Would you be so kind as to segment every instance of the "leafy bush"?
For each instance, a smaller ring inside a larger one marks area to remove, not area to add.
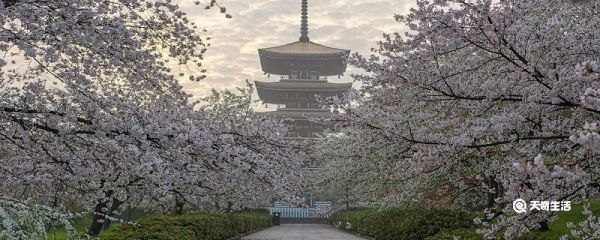
[[[450,230],[446,230],[442,231],[435,235],[425,238],[425,240],[453,240],[457,238],[458,236],[460,240],[483,240],[484,238],[479,234],[477,234],[475,229],[463,228],[457,228],[459,229]]]
[[[377,239],[394,240],[409,240],[424,239],[429,236],[432,236],[442,231],[474,227],[473,219],[474,215],[466,212],[455,210],[427,210],[410,208],[412,209],[392,209],[381,211],[370,209],[355,210],[338,212],[332,216],[331,221],[337,227],[350,232]]]
[[[242,213],[227,214],[223,215],[203,214],[169,215],[162,215],[145,217],[137,221],[138,226],[128,225],[123,225],[116,229],[109,237],[103,238],[110,240],[120,240],[124,239],[131,240],[154,239],[159,240],[220,240],[234,237],[271,226],[271,219],[267,212],[259,211],[246,211]]]

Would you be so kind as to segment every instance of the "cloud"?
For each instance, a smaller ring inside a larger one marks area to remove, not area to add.
[[[204,11],[188,1],[180,1],[183,9],[196,24],[207,29],[212,36],[211,45],[202,65],[208,69],[207,78],[199,83],[182,80],[185,90],[197,97],[206,96],[212,88],[217,89],[228,89],[244,86],[246,79],[251,80],[269,81],[261,70],[257,49],[285,44],[298,40],[299,34],[300,12],[300,0],[219,0],[220,4],[226,7],[228,13],[232,15],[233,19],[227,19],[216,10]],[[404,31],[405,27],[395,21],[393,17],[395,13],[405,13],[416,4],[416,0],[309,0],[309,35],[312,41],[332,47],[348,49],[363,54],[368,54],[370,48],[374,47],[384,32],[391,32]],[[336,82],[351,82],[349,75],[357,70],[351,67],[342,79],[331,79]],[[277,78],[272,76],[270,80],[275,82]]]

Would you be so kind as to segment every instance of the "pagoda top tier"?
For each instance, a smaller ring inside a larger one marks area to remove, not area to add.
[[[351,51],[349,50],[334,48],[312,42],[308,36],[308,5],[307,0],[302,0],[301,26],[300,31],[301,35],[298,41],[283,45],[274,47],[259,49],[259,54],[263,71],[270,74],[295,76],[297,72],[313,71],[317,76],[329,76],[342,75],[346,69],[346,62]]]
[[[259,49],[259,53],[261,62],[262,69],[266,73],[278,75],[294,75],[293,71],[316,71],[319,76],[329,76],[342,75],[346,70],[346,63],[350,50],[337,49],[325,46],[312,42],[305,42],[299,41],[288,44],[271,48]]]
[[[279,46],[261,49],[259,49],[259,53],[271,56],[284,57],[291,57],[295,58],[300,57],[323,58],[327,59],[330,58],[339,58],[342,60],[343,55],[347,55],[350,51],[350,50],[339,49],[326,46],[309,41],[306,42],[300,41],[295,42]]]

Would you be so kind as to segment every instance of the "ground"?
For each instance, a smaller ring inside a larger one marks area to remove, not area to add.
[[[283,225],[270,228],[242,238],[244,240],[312,240],[316,239],[329,240],[365,240],[365,239],[339,230],[329,225],[323,224],[283,224]]]

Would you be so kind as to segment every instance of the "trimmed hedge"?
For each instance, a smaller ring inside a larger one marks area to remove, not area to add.
[[[102,239],[113,240],[143,240],[147,239],[160,240],[221,240],[235,237],[271,226],[271,218],[267,212],[248,212],[244,213],[226,214],[222,215],[204,214],[168,215],[163,215],[151,216],[142,218],[137,221],[138,226],[128,225],[123,225],[111,233],[111,235]]]
[[[377,239],[386,240],[410,240],[425,239],[426,237],[433,236],[441,232],[474,227],[473,219],[475,218],[474,214],[456,210],[428,210],[411,208],[409,209],[392,209],[381,211],[370,209],[353,210],[338,212],[331,217],[331,223],[341,229],[357,234]],[[433,238],[436,239],[445,239],[443,238]]]
[[[458,229],[450,230],[446,230],[442,231],[437,234],[436,235],[425,238],[425,240],[455,240],[457,236],[461,240],[481,240],[485,239],[481,235],[477,234],[475,229],[460,228]]]

